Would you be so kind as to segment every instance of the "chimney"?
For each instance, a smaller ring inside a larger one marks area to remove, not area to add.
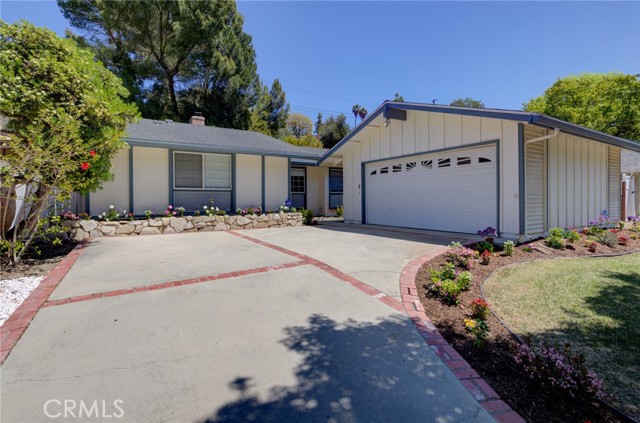
[[[194,116],[191,117],[189,122],[193,125],[204,126],[205,124],[205,118],[203,117],[201,112],[196,112],[195,111]]]

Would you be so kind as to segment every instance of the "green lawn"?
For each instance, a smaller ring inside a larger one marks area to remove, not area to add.
[[[616,397],[633,414],[640,412],[640,252],[625,256],[612,258],[582,258],[538,260],[501,269],[490,279],[485,282],[484,288],[487,298],[494,309],[516,333],[532,336],[536,341],[544,339],[554,344],[570,341],[576,350],[585,354],[589,364],[603,379],[605,390]]]

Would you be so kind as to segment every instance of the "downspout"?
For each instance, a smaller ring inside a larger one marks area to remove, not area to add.
[[[552,138],[553,138],[559,135],[560,129],[558,128],[554,128],[554,130],[551,134],[531,139],[526,141],[525,144],[526,145],[534,142],[546,140]]]

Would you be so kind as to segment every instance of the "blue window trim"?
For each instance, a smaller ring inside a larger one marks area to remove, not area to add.
[[[336,209],[331,207],[331,202],[330,198],[331,194],[337,194],[338,192],[332,192],[331,187],[331,180],[330,176],[332,170],[340,170],[343,174],[343,178],[344,178],[344,169],[339,167],[329,167],[328,173],[329,177],[328,198],[328,204],[329,210],[331,210]],[[343,190],[339,192],[341,195],[344,195],[344,187]],[[343,179],[343,183],[344,183],[344,179]]]
[[[262,207],[261,205],[263,212],[266,208],[266,184],[265,179],[266,171],[265,166],[266,160],[264,155],[262,156],[261,157],[261,193]]]

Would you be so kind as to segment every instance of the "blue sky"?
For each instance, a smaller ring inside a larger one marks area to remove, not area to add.
[[[350,116],[351,106],[357,103],[371,110],[399,91],[407,101],[447,103],[457,97],[473,97],[481,100],[489,107],[520,109],[523,102],[540,94],[559,77],[587,72],[609,72],[640,73],[640,2],[311,2],[303,1],[257,2],[241,1],[237,6],[245,18],[245,31],[252,35],[261,77],[269,85],[275,77],[282,82],[293,111],[303,112],[314,118],[319,110],[327,115],[343,112]],[[68,25],[54,2],[26,1],[3,1],[0,5],[0,17],[9,22],[24,19],[62,34]]]

